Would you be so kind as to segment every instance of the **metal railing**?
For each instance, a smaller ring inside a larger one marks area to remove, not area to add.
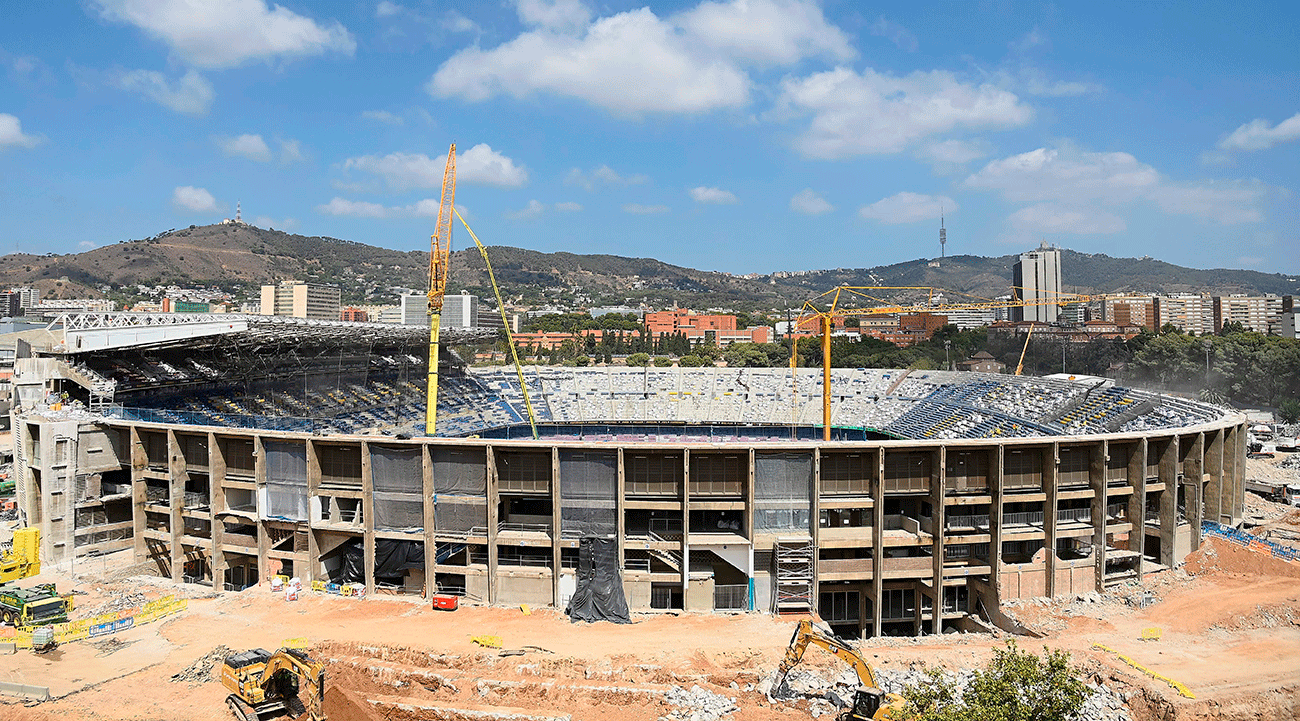
[[[625,559],[623,567],[625,571],[650,572],[650,559],[647,558],[643,559]]]
[[[551,524],[541,523],[528,523],[498,522],[498,533],[505,532],[517,532],[540,533],[550,534],[551,530]]]
[[[1091,523],[1092,517],[1092,513],[1091,508],[1078,508],[1074,509],[1061,509],[1057,511],[1057,522],[1076,522]]]
[[[714,602],[713,609],[718,610],[749,610],[748,585],[714,585]]]
[[[945,528],[949,529],[958,528],[988,528],[990,524],[990,517],[987,513],[980,515],[957,515],[945,516]]]
[[[1004,513],[1002,519],[1003,525],[1023,525],[1042,524],[1044,520],[1043,512],[1037,511],[1032,512],[1024,512]]]

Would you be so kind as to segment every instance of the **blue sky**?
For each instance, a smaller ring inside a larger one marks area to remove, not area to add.
[[[652,257],[680,265],[738,273],[871,266],[936,255],[939,208],[946,216],[949,254],[1003,255],[1049,242],[1084,252],[1156,257],[1185,265],[1300,273],[1300,52],[1300,11],[1294,3],[863,3],[838,0],[719,0],[651,3],[548,0],[267,3],[262,0],[82,0],[73,3],[9,3],[0,33],[0,205],[6,217],[0,251],[67,253],[231,216],[239,199],[246,219],[259,225],[404,249],[428,249],[447,144],[458,143],[458,204],[484,243],[542,250]]]

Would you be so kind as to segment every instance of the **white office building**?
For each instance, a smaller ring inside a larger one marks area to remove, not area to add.
[[[1045,242],[1037,249],[1020,255],[1013,272],[1013,293],[1016,299],[1036,304],[1012,308],[1012,321],[1057,322],[1060,308],[1054,303],[1061,297],[1062,290],[1060,249],[1048,247]]]

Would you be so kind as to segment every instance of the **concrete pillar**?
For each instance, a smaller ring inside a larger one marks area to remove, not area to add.
[[[946,446],[940,446],[932,455],[930,486],[930,499],[932,507],[932,606],[931,633],[942,634],[944,547],[944,531],[946,511],[945,507],[946,485]]]
[[[1158,479],[1165,487],[1161,493],[1159,515],[1161,547],[1160,563],[1170,568],[1174,567],[1174,551],[1177,528],[1177,505],[1179,440],[1177,434],[1155,441],[1161,444],[1158,469]]]
[[[754,520],[755,506],[755,464],[754,460],[755,450],[751,447],[748,451],[748,463],[744,493],[744,507],[742,525],[745,534],[749,541],[750,575],[748,579],[749,587],[749,610],[754,610],[755,598],[755,588],[753,556],[753,545],[756,535]]]
[[[1231,510],[1228,525],[1234,525],[1242,519],[1244,511],[1245,477],[1245,463],[1247,447],[1247,432],[1245,424],[1241,424],[1228,429],[1229,441],[1225,446],[1225,452],[1230,452],[1232,459],[1232,480],[1230,504]]]
[[[1224,524],[1223,504],[1225,500],[1224,451],[1225,428],[1207,432],[1204,457],[1205,471],[1208,478],[1205,489],[1204,512],[1204,519]]]
[[[261,520],[264,516],[266,509],[261,507],[266,489],[267,475],[267,468],[265,446],[263,438],[260,434],[253,437],[254,451],[254,476],[257,489],[256,494],[258,507],[257,538],[258,557],[257,564],[257,581],[260,585],[261,580],[269,578],[267,554],[270,544],[265,521]]]
[[[312,527],[314,523],[311,517],[313,501],[319,502],[319,493],[321,481],[321,469],[316,444],[312,439],[308,439],[306,448],[307,468],[307,485],[309,516],[307,524],[308,547],[306,569],[300,569],[295,566],[296,573],[309,588],[312,581],[316,580],[320,563],[320,552],[318,538]],[[362,454],[362,468],[363,480],[369,459],[363,445]],[[369,521],[370,511],[363,508],[363,516]]]
[[[425,555],[425,581],[424,598],[429,599],[437,592],[436,577],[437,554],[435,500],[432,452],[429,444],[421,444],[422,472],[422,488],[421,492],[423,517]]]
[[[1142,437],[1135,444],[1129,460],[1127,476],[1132,492],[1129,497],[1127,512],[1131,527],[1129,549],[1139,552],[1137,563],[1137,579],[1141,581],[1145,559],[1145,518],[1146,496],[1146,461],[1148,450],[1146,437]]]
[[[871,588],[872,610],[871,618],[873,635],[878,636],[882,635],[882,613],[884,557],[883,536],[885,498],[884,487],[885,448],[879,447],[876,454],[876,472],[871,484],[870,492],[873,500],[873,520],[872,583]]]
[[[488,569],[487,590],[488,594],[487,603],[495,603],[497,594],[497,573],[499,552],[497,545],[499,511],[498,506],[500,498],[499,489],[499,483],[494,450],[493,446],[487,446],[485,451],[488,468],[486,496],[487,494],[487,539]],[[558,525],[558,519],[553,519],[553,535],[557,535],[554,526]]]
[[[819,613],[820,597],[820,585],[818,569],[819,559],[821,479],[821,449],[818,447],[813,449],[813,478],[809,508],[810,512],[810,533],[813,545],[813,567],[812,596],[811,600],[814,613]]]
[[[1057,543],[1057,515],[1059,503],[1058,481],[1059,461],[1059,442],[1053,442],[1044,449],[1042,468],[1042,486],[1047,498],[1043,504],[1044,526],[1045,570],[1045,596],[1052,597],[1056,595]]]
[[[1205,514],[1203,505],[1204,487],[1204,461],[1205,433],[1197,433],[1192,443],[1192,447],[1184,467],[1185,471],[1187,514],[1191,527],[1191,543],[1190,547],[1192,551],[1199,549],[1201,544],[1201,524]]]
[[[168,466],[169,496],[170,567],[173,582],[180,582],[183,576],[185,556],[182,540],[185,526],[183,515],[185,485],[188,477],[185,463],[174,430],[168,429],[166,433]]]
[[[217,591],[224,589],[224,579],[228,566],[223,549],[224,535],[224,525],[221,514],[228,510],[224,489],[226,470],[226,460],[215,433],[207,433],[208,445],[209,484],[211,517],[211,535],[213,588]]]
[[[1108,484],[1107,475],[1109,446],[1108,441],[1104,440],[1098,445],[1090,446],[1089,480],[1093,495],[1091,511],[1094,533],[1092,543],[1094,555],[1094,575],[1096,590],[1101,592],[1105,587],[1105,574],[1107,539],[1106,527],[1108,520],[1107,514],[1108,502],[1107,494]]]
[[[552,545],[553,605],[558,608],[560,601],[559,581],[562,567],[562,558],[563,554],[561,542],[563,533],[561,491],[562,478],[561,478],[558,447],[552,447],[552,481],[550,485],[550,495],[552,512],[551,537]],[[620,546],[622,542],[620,538],[619,542]]]
[[[990,531],[989,558],[991,587],[1001,596],[1001,589],[999,585],[999,572],[1002,554],[1002,532],[1004,505],[1004,444],[999,443],[993,452],[990,461],[989,485],[991,500],[989,511],[989,527]]]
[[[681,567],[680,572],[683,603],[683,608],[687,606],[687,597],[690,592],[689,582],[690,554],[689,536],[690,532],[690,449],[684,449],[683,454],[684,471],[682,489],[682,516]],[[753,465],[753,458],[751,449],[750,459],[751,473]]]
[[[362,519],[365,579],[367,596],[373,596],[375,592],[375,529],[372,467],[368,441],[362,441],[360,450],[361,456],[362,494]],[[314,457],[313,453],[308,457]]]
[[[129,455],[131,467],[134,541],[134,563],[143,563],[148,557],[147,543],[144,535],[147,525],[145,506],[147,501],[146,489],[143,472],[147,465],[147,456],[137,425],[129,427]],[[41,503],[41,499],[37,498],[35,503]]]

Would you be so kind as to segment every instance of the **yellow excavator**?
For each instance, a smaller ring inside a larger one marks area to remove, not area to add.
[[[313,660],[302,649],[282,648],[274,653],[259,648],[227,657],[222,668],[221,681],[232,692],[227,698],[227,704],[239,721],[257,721],[282,715],[297,717],[306,712],[308,721],[323,721],[324,683],[324,664]],[[305,687],[304,701],[298,697],[299,679]]]
[[[831,633],[818,630],[810,619],[802,619],[795,630],[783,660],[776,672],[771,685],[773,695],[779,695],[779,691],[784,685],[789,671],[801,661],[809,645],[818,645],[855,668],[859,682],[851,706],[839,716],[838,721],[886,721],[904,718],[902,712],[905,702],[898,694],[886,694],[879,689],[872,669],[857,651]]]
[[[40,538],[39,528],[34,527],[26,527],[13,532],[12,549],[0,554],[0,583],[27,578],[39,574],[41,569],[39,556]]]

